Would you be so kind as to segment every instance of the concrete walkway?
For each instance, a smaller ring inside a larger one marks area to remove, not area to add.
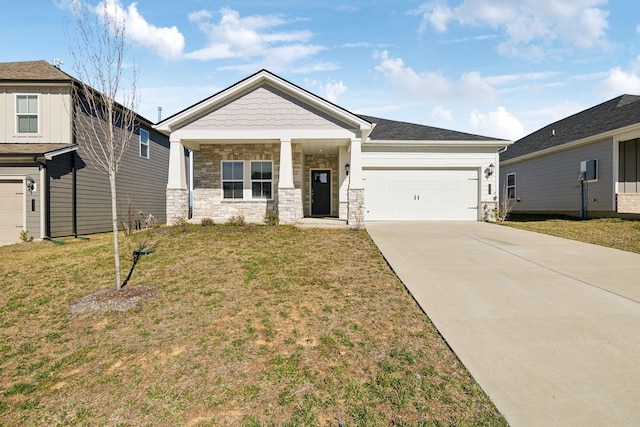
[[[464,364],[512,426],[640,426],[640,255],[485,223],[375,223],[366,224],[367,230],[390,264]]]

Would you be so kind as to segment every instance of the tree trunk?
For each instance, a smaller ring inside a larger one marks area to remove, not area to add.
[[[109,171],[109,178],[111,190],[112,221],[114,250],[114,262],[116,285],[116,287],[119,291],[122,287],[120,267],[119,246],[118,226],[116,194],[116,175],[115,171]]]

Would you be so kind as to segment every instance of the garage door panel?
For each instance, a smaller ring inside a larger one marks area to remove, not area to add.
[[[24,218],[23,196],[24,186],[22,181],[0,181],[0,199],[2,202],[0,205],[0,244],[19,242],[20,232],[22,231]]]
[[[437,169],[409,170],[370,169],[363,171],[363,181],[365,189],[365,220],[478,220],[478,170],[441,170]]]

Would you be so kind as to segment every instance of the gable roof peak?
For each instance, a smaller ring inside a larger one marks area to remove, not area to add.
[[[638,101],[640,101],[640,96],[636,95],[625,94],[621,96],[620,95],[618,102],[616,106],[616,108],[620,108]]]

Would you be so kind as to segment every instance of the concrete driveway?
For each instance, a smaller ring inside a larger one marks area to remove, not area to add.
[[[468,222],[426,223],[374,222],[365,224],[367,230],[387,260],[460,359],[512,426],[640,426],[640,255],[486,223]]]

